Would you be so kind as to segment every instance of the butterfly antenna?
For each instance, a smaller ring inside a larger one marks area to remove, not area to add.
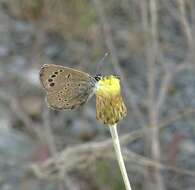
[[[100,58],[102,59],[97,63],[96,73],[99,74],[101,72],[103,64],[104,61],[109,54],[110,53],[106,52],[103,57],[104,58]]]

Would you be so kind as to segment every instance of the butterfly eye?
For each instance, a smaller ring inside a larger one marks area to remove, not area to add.
[[[96,74],[98,75],[94,75],[96,76],[94,77],[96,81],[98,81],[102,79],[104,77],[100,74]]]

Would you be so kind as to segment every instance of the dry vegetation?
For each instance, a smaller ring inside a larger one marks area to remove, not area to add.
[[[120,75],[128,111],[128,117],[119,124],[120,138],[122,142],[128,173],[134,190],[166,190],[194,189],[195,183],[195,123],[195,54],[195,2],[191,0],[107,0],[0,0],[0,6],[0,165],[0,189],[29,190],[59,189],[76,190],[120,190],[124,187],[114,155],[110,137],[107,128],[98,123],[95,118],[95,105],[93,100],[79,110],[60,112],[48,110],[44,102],[44,93],[39,84],[38,74],[40,66],[45,63],[54,63],[81,69],[92,74],[96,72],[98,62],[106,51],[111,54],[105,62],[102,73],[107,74],[113,73]]]

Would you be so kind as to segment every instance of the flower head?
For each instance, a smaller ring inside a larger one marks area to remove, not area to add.
[[[96,115],[97,119],[101,121],[105,124],[111,125],[115,124],[126,116],[127,112],[127,110],[122,97],[121,93],[120,80],[118,77],[111,75],[110,76],[106,76],[104,77],[98,82],[96,92]]]

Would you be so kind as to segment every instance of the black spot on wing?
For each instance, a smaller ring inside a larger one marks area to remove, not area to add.
[[[50,83],[51,88],[52,87],[55,86],[55,83]]]

